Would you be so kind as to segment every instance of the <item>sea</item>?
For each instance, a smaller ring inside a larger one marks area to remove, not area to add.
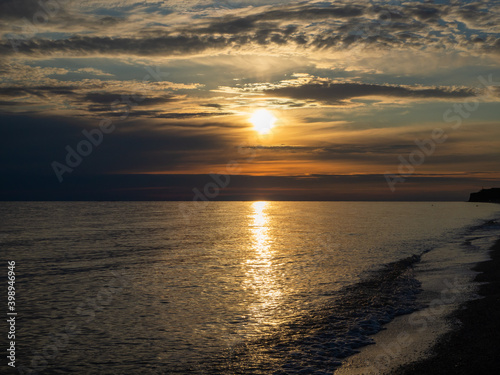
[[[373,337],[397,316],[413,313],[426,307],[426,288],[438,271],[452,282],[470,286],[468,298],[474,298],[471,265],[488,258],[488,249],[500,232],[500,205],[484,203],[446,202],[257,202],[0,202],[0,251],[3,268],[0,277],[6,286],[8,261],[15,262],[16,339],[16,373],[33,374],[333,374],[349,358],[368,345],[376,345]],[[5,323],[0,342],[7,348]]]

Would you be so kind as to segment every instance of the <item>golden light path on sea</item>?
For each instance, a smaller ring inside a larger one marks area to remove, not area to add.
[[[249,224],[252,236],[252,241],[246,262],[246,277],[244,283],[246,288],[251,289],[256,297],[255,301],[249,308],[257,323],[274,325],[279,322],[273,320],[273,310],[279,303],[282,292],[277,279],[276,269],[275,252],[272,245],[274,240],[270,232],[270,222],[269,217],[266,212],[272,202],[258,201],[252,204],[252,213],[249,217]]]

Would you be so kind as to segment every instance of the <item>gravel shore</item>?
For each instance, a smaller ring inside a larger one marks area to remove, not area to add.
[[[495,374],[500,368],[500,240],[498,240],[491,249],[491,260],[480,263],[473,269],[480,273],[475,277],[476,282],[484,283],[479,288],[478,294],[484,298],[466,302],[460,309],[452,314],[449,318],[456,328],[442,337],[433,348],[431,356],[416,362],[404,365],[391,373],[395,375],[436,374]]]

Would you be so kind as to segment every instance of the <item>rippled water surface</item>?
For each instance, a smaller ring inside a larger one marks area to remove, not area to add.
[[[497,218],[499,205],[461,203],[284,202],[218,202],[190,207],[187,215],[180,202],[128,202],[26,203],[0,203],[0,211],[3,221],[0,234],[2,258],[16,261],[19,318],[18,364],[42,373],[89,373],[94,374],[175,373],[240,374],[331,373],[345,357],[370,341],[370,336],[395,316],[419,308],[414,298],[421,286],[412,269],[422,254],[478,228],[486,221]]]

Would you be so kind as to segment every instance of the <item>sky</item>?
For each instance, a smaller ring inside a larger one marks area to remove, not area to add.
[[[466,200],[469,193],[484,187],[500,186],[500,128],[498,124],[500,93],[500,1],[359,1],[191,0],[184,1],[130,0],[0,0],[0,200],[115,199],[203,200]]]

